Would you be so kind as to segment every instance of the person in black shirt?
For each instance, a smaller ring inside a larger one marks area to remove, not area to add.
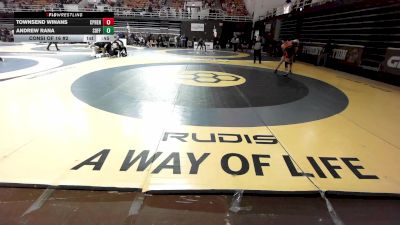
[[[330,39],[329,39],[325,46],[324,47],[321,52],[318,56],[317,61],[317,66],[321,65],[320,64],[321,59],[325,60],[324,61],[323,66],[325,66],[327,62],[328,57],[332,55],[333,51],[333,46]]]

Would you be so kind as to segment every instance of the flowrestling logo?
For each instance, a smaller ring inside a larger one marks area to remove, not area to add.
[[[400,69],[400,56],[393,56],[389,58],[387,62],[387,66],[391,68],[398,69]]]
[[[387,48],[385,59],[385,60],[382,65],[385,72],[397,75],[400,75],[400,48]]]

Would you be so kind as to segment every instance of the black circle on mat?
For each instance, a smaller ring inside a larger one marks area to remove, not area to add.
[[[306,122],[325,118],[336,114],[345,109],[348,103],[348,98],[341,91],[330,85],[318,80],[298,75],[292,75],[288,78],[275,75],[271,70],[250,67],[214,64],[197,64],[160,64],[127,66],[108,69],[93,72],[81,77],[72,84],[71,91],[79,99],[96,108],[118,114],[135,118],[151,119],[153,120],[163,118],[167,120],[175,119],[184,124],[204,126],[232,126],[247,127],[269,125],[279,125]],[[184,85],[171,78],[168,74],[178,74],[185,71],[212,71],[232,73],[244,77],[247,81],[239,86],[225,87],[203,87]]]
[[[4,62],[1,62],[0,65],[0,73],[4,73],[19,70],[29,68],[38,64],[38,61],[33,60],[29,59],[19,58],[4,58]]]
[[[178,55],[191,56],[202,56],[218,57],[223,56],[221,57],[234,56],[238,56],[239,54],[235,52],[223,51],[215,51],[217,50],[210,51],[206,51],[198,49],[199,50],[186,50],[180,49],[182,50],[169,50],[165,52]]]

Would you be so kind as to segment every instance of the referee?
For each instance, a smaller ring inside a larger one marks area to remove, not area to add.
[[[50,44],[54,44],[58,52],[60,49],[58,47],[57,42],[49,42],[48,46],[47,47],[47,51],[51,50],[48,48],[52,45]]]

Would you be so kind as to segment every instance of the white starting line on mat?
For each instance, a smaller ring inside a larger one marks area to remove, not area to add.
[[[2,56],[5,60],[6,61],[2,63],[7,63],[7,59],[13,58],[16,59],[24,59],[33,60],[38,62],[38,64],[31,67],[25,68],[20,69],[3,73],[0,74],[0,79],[5,79],[9,78],[22,76],[31,74],[44,71],[58,67],[62,65],[63,61],[59,59],[51,58],[47,57],[27,56]]]

